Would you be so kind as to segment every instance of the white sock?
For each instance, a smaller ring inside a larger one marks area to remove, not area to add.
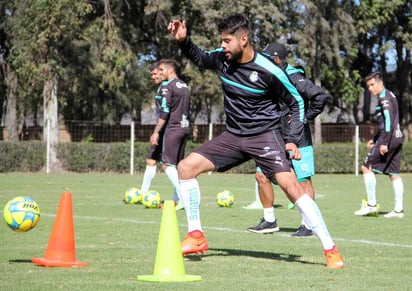
[[[296,201],[295,205],[299,210],[303,218],[309,227],[313,232],[320,240],[323,246],[323,250],[329,250],[333,248],[334,244],[323,218],[320,210],[314,200],[309,197],[311,196],[305,194]]]
[[[143,180],[141,188],[141,192],[144,193],[148,192],[151,184],[151,182],[155,175],[156,174],[157,166],[152,166],[146,165],[146,168],[144,173]]]
[[[306,229],[310,229],[310,228],[304,220],[302,217],[301,225],[304,225]]]
[[[263,210],[264,214],[264,219],[268,222],[273,222],[277,219],[275,217],[274,208],[272,207],[268,208],[264,208]]]
[[[366,188],[368,204],[372,206],[376,206],[377,203],[376,198],[376,178],[374,173],[372,172],[368,173],[363,174],[365,187]]]
[[[181,198],[183,202],[185,209],[188,226],[188,232],[196,230],[202,231],[201,223],[200,218],[200,190],[197,178],[186,180],[179,180]]]
[[[401,212],[403,209],[403,197],[404,189],[403,182],[401,178],[400,178],[393,180],[392,183],[394,194],[394,210],[397,212]]]
[[[178,202],[180,199],[180,193],[179,184],[178,173],[176,167],[172,166],[168,166],[165,170],[165,174],[166,173],[174,188],[174,196],[173,198],[175,202]]]

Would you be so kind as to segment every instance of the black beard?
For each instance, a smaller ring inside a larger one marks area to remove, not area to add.
[[[240,51],[237,53],[232,53],[232,56],[230,60],[227,60],[234,63],[236,63],[242,58],[243,54],[243,53],[244,52]]]

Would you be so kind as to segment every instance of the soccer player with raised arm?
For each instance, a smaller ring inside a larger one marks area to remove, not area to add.
[[[291,201],[294,202],[322,244],[328,268],[340,268],[344,266],[343,258],[332,239],[317,204],[304,191],[291,168],[291,163],[286,153],[291,151],[291,158],[301,158],[295,143],[302,133],[304,124],[304,113],[303,100],[284,72],[269,59],[254,49],[251,44],[251,32],[249,20],[242,14],[234,14],[223,19],[217,24],[221,39],[220,49],[207,52],[193,43],[187,33],[186,23],[176,19],[169,23],[168,29],[175,40],[177,40],[183,53],[200,68],[216,71],[221,81],[224,94],[224,108],[226,115],[226,130],[220,135],[205,143],[178,163],[178,169],[181,197],[185,207],[188,229],[188,233],[182,241],[182,253],[185,255],[193,253],[202,253],[208,250],[208,243],[203,232],[200,217],[200,189],[197,176],[208,171],[225,171],[251,159],[259,166],[268,178],[275,179]],[[291,107],[291,122],[289,138],[285,143],[281,133],[280,121],[282,114],[280,110],[280,101]]]

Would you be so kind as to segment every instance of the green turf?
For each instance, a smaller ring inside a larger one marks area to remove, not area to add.
[[[362,176],[348,175],[315,175],[314,182],[318,202],[333,238],[345,257],[345,268],[341,270],[329,270],[324,267],[325,261],[320,242],[316,237],[299,239],[290,236],[300,223],[300,218],[297,210],[288,210],[288,202],[283,193],[275,186],[277,198],[275,208],[281,231],[272,235],[250,234],[245,229],[249,226],[255,225],[263,215],[261,210],[245,210],[241,207],[254,200],[254,175],[215,174],[199,176],[202,193],[201,213],[204,230],[209,243],[210,250],[203,256],[189,256],[184,259],[186,274],[202,276],[201,282],[157,283],[137,281],[137,275],[149,275],[153,273],[162,211],[157,209],[145,209],[140,205],[126,205],[122,203],[123,194],[128,187],[140,186],[142,175],[94,174],[41,174],[13,173],[0,175],[0,205],[4,205],[11,197],[23,195],[31,197],[38,202],[41,210],[41,220],[34,229],[26,233],[14,233],[3,223],[0,227],[0,290],[246,290],[406,290],[412,287],[412,236],[411,219],[412,199],[410,193],[412,186],[412,174],[403,175],[405,190],[405,217],[401,219],[384,219],[383,214],[393,208],[392,187],[387,177],[377,175],[378,187],[378,199],[381,206],[381,215],[377,217],[356,217],[353,213],[359,207],[364,191]],[[45,268],[31,264],[31,258],[44,256],[61,195],[65,191],[72,191],[77,260],[88,263],[87,268]],[[155,177],[152,188],[160,192],[163,199],[172,199],[172,187],[163,173]],[[215,202],[216,193],[225,189],[231,190],[235,196],[234,208],[218,208]],[[185,211],[177,211],[180,239],[186,232]]]

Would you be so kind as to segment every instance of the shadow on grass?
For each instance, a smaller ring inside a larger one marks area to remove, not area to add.
[[[291,233],[295,233],[297,231],[298,227],[294,228],[283,227],[279,226],[279,229],[280,227],[279,233],[284,232]],[[277,232],[276,232],[274,233],[272,234],[275,235],[276,235]]]
[[[209,248],[208,252],[203,255],[188,255],[184,258],[191,261],[201,261],[202,257],[225,256],[244,257],[248,257],[264,259],[281,261],[294,262],[304,264],[319,265],[323,264],[300,260],[301,256],[297,255],[289,254],[278,253],[257,251],[243,250],[233,249],[213,248]]]

